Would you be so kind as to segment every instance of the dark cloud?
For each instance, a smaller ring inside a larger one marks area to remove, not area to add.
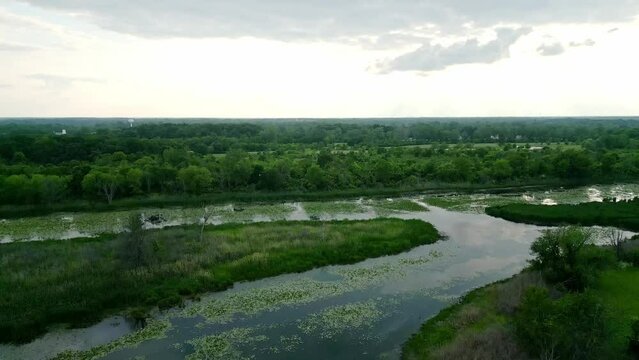
[[[537,49],[537,53],[543,56],[554,56],[562,54],[565,50],[563,46],[560,42],[551,42],[553,43],[548,43],[540,45]]]
[[[449,66],[461,64],[480,63],[492,63],[510,56],[509,48],[522,36],[527,34],[532,30],[529,28],[500,28],[496,30],[496,39],[482,44],[477,38],[473,38],[447,46],[437,45],[426,43],[416,50],[387,61],[381,62],[377,67],[377,71],[384,73],[392,71],[431,71],[442,70]]]
[[[449,32],[463,31],[462,24],[470,23],[479,28],[491,28],[499,24],[520,24],[530,26],[547,23],[583,23],[632,20],[639,12],[639,2],[630,0],[563,0],[541,1],[519,0],[316,0],[71,0],[21,0],[33,5],[82,14],[101,27],[119,32],[149,37],[240,37],[245,36],[286,40],[332,40],[365,36],[379,36],[396,30],[411,29],[426,25]]]

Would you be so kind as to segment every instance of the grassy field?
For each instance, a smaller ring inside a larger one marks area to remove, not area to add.
[[[324,265],[354,263],[368,258],[403,252],[416,246],[436,242],[441,237],[431,225],[417,220],[378,219],[367,221],[301,222],[281,222],[244,225],[227,225],[206,227],[201,240],[199,226],[188,226],[140,232],[139,242],[132,241],[133,235],[124,234],[120,236],[106,235],[98,238],[67,241],[26,242],[2,245],[0,256],[0,342],[26,342],[43,333],[54,324],[86,325],[118,312],[128,311],[139,316],[152,307],[168,308],[179,304],[185,296],[192,296],[205,291],[216,291],[230,287],[234,282],[254,280],[284,273],[300,272]]]
[[[470,292],[456,304],[445,309],[422,325],[421,329],[405,343],[402,353],[402,359],[408,360],[445,359],[490,359],[495,358],[524,359],[523,353],[519,348],[514,338],[510,324],[510,318],[527,287],[541,285],[542,281],[538,274],[530,273],[522,273],[510,279],[483,287]]]
[[[611,347],[615,353],[624,354],[628,345],[628,338],[631,334],[631,325],[633,321],[639,319],[639,268],[632,268],[610,270],[603,273],[593,291],[602,299],[608,310],[612,320],[609,322],[612,335],[611,340],[612,342]]]
[[[602,226],[612,226],[634,231],[639,231],[639,200],[625,202],[606,202],[600,203],[596,202],[577,204],[564,204],[553,206],[522,204],[512,204],[487,208],[486,213],[492,216],[499,217],[510,221],[542,225],[562,225],[567,224],[587,226],[597,225]]]

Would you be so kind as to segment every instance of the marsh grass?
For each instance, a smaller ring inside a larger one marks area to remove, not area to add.
[[[513,309],[519,305],[523,293],[530,287],[542,285],[540,275],[532,272],[523,272],[510,279],[489,285],[475,290],[469,293],[456,304],[445,309],[422,325],[421,329],[404,344],[402,358],[407,360],[428,359],[524,359],[527,358],[516,343],[510,324]]]
[[[424,212],[429,210],[427,208],[415,202],[408,199],[388,199],[382,200],[373,201],[372,206],[378,214],[391,214],[395,212]]]
[[[486,209],[486,214],[516,222],[543,225],[563,225],[568,224],[586,226],[612,226],[634,231],[639,231],[639,198],[631,201],[613,202],[595,202],[576,204],[566,204],[551,206],[524,204],[513,204],[501,206],[490,207]]]
[[[106,316],[132,308],[170,307],[180,303],[182,297],[195,295],[207,291],[218,291],[230,287],[234,282],[254,280],[285,273],[306,271],[324,265],[353,263],[372,257],[398,253],[419,245],[435,242],[440,236],[431,225],[417,220],[378,219],[367,221],[297,222],[258,223],[245,225],[233,224],[206,227],[200,242],[200,228],[196,225],[146,231],[144,237],[144,266],[132,266],[123,260],[122,252],[123,240],[127,235],[104,235],[97,238],[68,241],[48,241],[5,244],[0,250],[0,341],[17,343],[28,341],[45,332],[54,324],[86,325],[99,320]]]

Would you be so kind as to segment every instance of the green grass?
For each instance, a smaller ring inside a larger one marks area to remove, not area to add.
[[[628,338],[631,334],[631,325],[634,319],[639,319],[639,268],[628,268],[624,269],[610,270],[602,273],[593,291],[602,299],[608,310],[611,318],[609,323],[610,329],[613,335],[611,339],[611,347],[614,352],[618,354],[625,354],[628,344]]]
[[[301,222],[280,222],[243,225],[233,224],[207,227],[201,242],[199,238],[199,226],[186,226],[145,232],[142,246],[144,265],[132,265],[126,256],[135,250],[125,246],[125,236],[104,235],[98,238],[64,241],[23,242],[2,245],[0,255],[0,342],[26,342],[45,332],[54,324],[84,325],[97,321],[106,316],[136,308],[166,307],[178,304],[182,297],[229,288],[235,282],[253,280],[285,273],[300,272],[324,265],[355,263],[368,258],[403,252],[417,246],[435,242],[440,236],[430,224],[418,220],[377,219],[368,221]]]
[[[627,202],[609,202],[599,203],[595,202],[578,204],[562,204],[554,206],[523,204],[512,204],[487,208],[486,213],[492,216],[499,217],[510,221],[543,225],[560,225],[569,224],[587,226],[597,225],[602,226],[612,226],[634,231],[639,231],[639,199]]]
[[[336,201],[334,202],[308,202],[301,204],[309,216],[316,216],[320,217],[323,215],[344,214],[363,213],[367,210],[360,204],[356,202],[352,201]]]

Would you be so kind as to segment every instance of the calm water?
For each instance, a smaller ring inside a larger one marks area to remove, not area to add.
[[[448,236],[448,240],[416,248],[404,254],[368,260],[354,265],[325,267],[299,274],[292,274],[238,285],[227,291],[206,296],[200,301],[164,315],[170,320],[172,327],[164,339],[147,341],[133,348],[121,349],[107,355],[105,359],[127,359],[142,355],[147,359],[181,359],[197,350],[191,340],[216,335],[223,345],[224,352],[208,351],[207,358],[304,359],[360,359],[398,358],[403,343],[429,318],[470,290],[515,274],[524,267],[529,256],[529,245],[539,235],[540,227],[513,223],[481,214],[467,214],[430,207],[430,212],[402,214],[396,217],[421,219],[431,223],[441,232]],[[121,319],[111,319],[88,329],[53,333],[22,347],[0,347],[0,358],[45,358],[64,349],[84,349],[112,340],[131,330],[132,325]]]

